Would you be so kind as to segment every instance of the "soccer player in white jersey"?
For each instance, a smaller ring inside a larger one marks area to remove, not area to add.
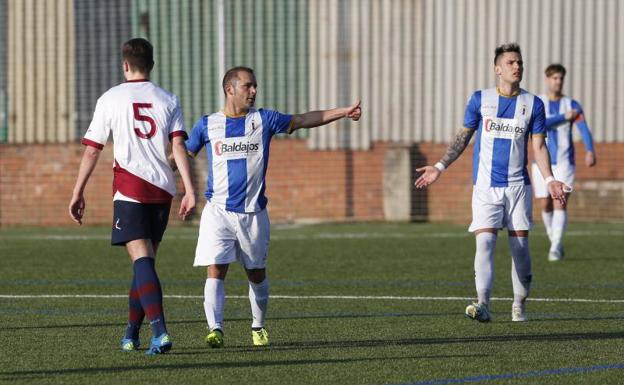
[[[498,87],[480,90],[473,93],[467,105],[464,120],[464,127],[455,137],[442,159],[433,166],[427,166],[416,169],[423,174],[415,182],[416,188],[423,188],[435,182],[446,168],[459,157],[468,145],[472,136],[476,133],[473,162],[472,222],[469,229],[476,236],[476,251],[474,264],[477,302],[468,305],[465,312],[468,317],[483,322],[491,321],[489,306],[493,280],[494,263],[493,258],[498,230],[507,227],[509,236],[509,245],[512,256],[512,280],[514,296],[512,307],[512,321],[526,321],[525,301],[528,296],[532,277],[528,240],[528,234],[532,224],[532,202],[530,184],[527,167],[527,151],[530,135],[536,160],[542,174],[546,176],[548,191],[554,199],[565,202],[564,185],[552,177],[548,151],[545,144],[545,119],[543,103],[539,98],[520,88],[524,68],[520,48],[516,43],[500,45],[495,51],[494,70],[498,80]]]
[[[209,332],[205,340],[213,348],[223,347],[224,331],[223,317],[225,300],[224,281],[230,263],[237,261],[245,268],[249,282],[249,297],[252,314],[252,341],[254,346],[265,346],[269,344],[268,334],[265,328],[265,319],[269,295],[269,284],[265,271],[269,244],[270,228],[265,191],[265,177],[268,165],[270,143],[273,136],[280,133],[291,133],[300,128],[309,128],[324,125],[342,118],[347,118],[357,121],[362,113],[359,102],[347,107],[289,115],[270,110],[254,108],[257,89],[256,79],[252,68],[236,67],[226,71],[222,85],[226,98],[224,110],[204,116],[196,123],[186,144],[189,152],[194,156],[205,146],[208,159],[207,201],[202,214],[195,257],[194,266],[207,266],[207,277],[204,290],[205,298],[204,306]]]
[[[584,159],[586,166],[593,167],[596,163],[596,159],[591,132],[586,122],[582,107],[579,102],[562,93],[566,70],[561,64],[551,64],[545,70],[545,79],[547,87],[547,94],[540,96],[545,106],[547,137],[546,141],[550,156],[552,170],[555,178],[572,187],[575,179],[575,153],[572,138],[572,125],[575,124],[581,135],[586,151]],[[548,261],[560,261],[564,255],[562,240],[567,223],[567,205],[552,199],[548,193],[546,185],[538,167],[534,163],[532,172],[535,197],[539,199],[542,212],[542,218],[551,244],[548,256]],[[570,198],[568,192],[565,198]]]
[[[185,190],[178,213],[184,219],[195,207],[195,198],[185,144],[186,135],[178,98],[150,81],[149,74],[154,65],[152,45],[146,40],[138,38],[127,41],[122,48],[122,65],[126,82],[112,88],[106,92],[98,99],[92,121],[82,141],[85,148],[69,207],[70,217],[81,225],[85,209],[84,190],[111,132],[114,144],[113,187],[114,212],[111,244],[124,245],[133,263],[133,277],[129,294],[129,320],[121,345],[122,351],[135,351],[139,346],[139,330],[146,315],[150,323],[153,337],[147,355],[164,353],[171,348],[172,343],[166,327],[162,303],[162,290],[155,268],[155,259],[157,250],[167,225],[171,201],[176,192],[175,177],[166,157],[170,145],[182,178]]]

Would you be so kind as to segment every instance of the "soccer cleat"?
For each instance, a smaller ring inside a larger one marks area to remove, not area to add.
[[[512,308],[512,321],[515,322],[526,322],[528,319],[526,313],[525,308],[523,305],[519,306],[513,305]]]
[[[150,348],[146,352],[147,355],[152,355],[163,354],[169,351],[172,346],[172,342],[170,337],[166,332],[157,337],[152,338]]]
[[[256,346],[266,346],[270,345],[269,340],[268,333],[266,329],[265,328],[261,328],[258,330],[252,330],[252,335],[253,345]]]
[[[559,250],[551,250],[548,255],[548,261],[554,262],[559,261],[560,261],[563,259],[563,255],[561,251]]]
[[[140,343],[139,339],[137,339],[123,338],[121,342],[121,350],[125,352],[129,352],[138,350]]]
[[[487,305],[485,304],[472,303],[466,307],[465,313],[467,317],[480,322],[491,322],[491,316]]]
[[[208,335],[205,337],[205,342],[212,348],[222,348],[224,345],[224,337],[223,332],[219,329],[215,329],[211,331],[210,331]]]

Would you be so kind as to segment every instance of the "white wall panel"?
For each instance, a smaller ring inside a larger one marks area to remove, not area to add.
[[[309,1],[310,17],[322,13],[326,15],[324,23],[310,23],[310,50],[310,68],[319,68],[311,82],[310,99],[312,109],[334,106],[336,89],[339,85],[330,58],[340,56],[349,58],[351,99],[362,98],[364,114],[361,123],[345,125],[351,127],[349,143],[340,143],[342,136],[334,134],[343,127],[337,124],[330,128],[311,131],[310,144],[312,148],[339,148],[347,145],[355,149],[368,149],[373,141],[409,142],[418,141],[448,142],[462,123],[465,103],[473,90],[495,86],[492,61],[494,49],[499,44],[515,41],[521,45],[525,63],[525,75],[522,86],[531,92],[541,93],[545,92],[543,70],[549,63],[560,62],[568,69],[565,92],[582,103],[596,142],[624,141],[624,130],[616,125],[617,114],[623,111],[624,97],[616,90],[624,88],[624,39],[617,37],[624,36],[624,2],[615,0],[384,0]],[[340,2],[344,2],[350,11],[350,44],[342,45],[351,52],[335,52],[338,29],[328,24],[340,22],[328,15],[337,14]],[[315,88],[315,84],[322,84],[333,89]]]

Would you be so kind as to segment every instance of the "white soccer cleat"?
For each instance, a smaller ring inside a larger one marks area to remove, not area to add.
[[[513,305],[512,308],[512,321],[515,322],[524,322],[528,321],[525,308],[523,305],[519,306]]]
[[[489,311],[487,304],[472,303],[466,307],[465,314],[467,317],[480,322],[490,322],[492,318]]]
[[[558,250],[550,250],[548,256],[548,261],[554,262],[559,261],[561,261],[563,258],[563,254]]]

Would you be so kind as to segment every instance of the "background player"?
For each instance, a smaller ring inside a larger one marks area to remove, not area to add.
[[[132,261],[134,274],[129,295],[129,319],[125,335],[121,344],[124,351],[136,350],[139,346],[139,329],[146,314],[149,319],[153,335],[147,354],[162,354],[171,348],[172,343],[166,327],[162,301],[162,290],[155,268],[155,258],[158,247],[167,225],[171,201],[176,192],[174,173],[166,160],[169,142],[184,184],[185,194],[181,202],[179,213],[183,219],[190,214],[196,204],[185,144],[186,134],[178,98],[148,80],[153,64],[153,47],[146,39],[131,39],[122,46],[123,69],[126,82],[110,89],[98,99],[92,121],[82,142],[86,146],[81,162],[69,209],[71,218],[81,225],[85,209],[84,190],[111,131],[113,136],[114,148],[113,186],[114,213],[111,244],[116,245],[125,245]]]
[[[415,182],[416,188],[423,188],[435,182],[449,165],[458,158],[468,145],[473,133],[477,133],[474,149],[473,170],[472,222],[469,229],[476,236],[475,279],[478,301],[467,307],[465,312],[468,317],[483,322],[490,322],[489,302],[493,283],[494,255],[498,229],[507,227],[512,258],[512,279],[514,295],[512,321],[526,321],[525,301],[529,293],[532,277],[528,238],[528,234],[532,224],[532,199],[527,167],[527,148],[530,134],[536,161],[542,174],[546,176],[548,190],[553,198],[565,202],[565,196],[562,183],[554,180],[550,167],[549,155],[544,141],[545,127],[544,105],[540,99],[520,88],[524,68],[520,48],[517,44],[505,44],[495,49],[494,70],[498,78],[498,87],[474,92],[467,105],[464,120],[464,128],[458,133],[442,159],[433,166],[422,167],[416,170],[423,173]]]
[[[224,280],[230,263],[238,260],[245,268],[249,282],[249,298],[253,317],[252,328],[253,345],[262,346],[270,344],[264,324],[269,295],[269,284],[265,271],[270,235],[270,224],[266,208],[265,179],[269,157],[269,148],[272,136],[281,133],[291,133],[298,129],[320,126],[345,117],[356,121],[360,119],[361,111],[359,102],[349,107],[309,112],[297,115],[286,115],[275,111],[253,108],[257,91],[257,83],[253,70],[246,67],[236,67],[227,71],[223,79],[222,87],[226,97],[226,103],[223,111],[202,117],[195,125],[186,144],[190,153],[197,154],[205,145],[208,157],[207,201],[202,214],[194,266],[207,266],[204,307],[209,330],[206,341],[211,347],[223,347],[223,314],[225,302]]]
[[[551,64],[545,70],[545,80],[547,88],[547,95],[539,95],[545,105],[547,136],[546,141],[550,156],[552,170],[555,178],[572,187],[575,179],[575,153],[572,138],[572,123],[576,124],[586,149],[585,160],[586,166],[593,167],[596,163],[596,159],[591,132],[586,122],[582,107],[579,103],[562,93],[566,70],[561,64]],[[548,261],[558,261],[563,258],[564,252],[562,240],[567,223],[567,204],[552,199],[548,193],[544,179],[538,168],[534,163],[532,173],[535,196],[540,202],[542,210],[542,217],[551,245],[548,256]],[[568,193],[565,198],[570,198]]]

